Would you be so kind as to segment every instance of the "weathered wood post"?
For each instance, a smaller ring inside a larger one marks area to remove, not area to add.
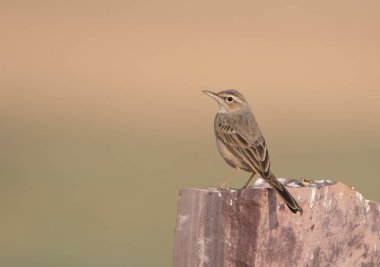
[[[180,191],[178,209],[174,249],[174,267],[210,266],[214,267],[223,266],[311,266],[380,266],[380,204],[363,198],[361,194],[350,187],[338,182],[324,181],[314,181],[305,186],[294,181],[287,185],[289,190],[304,210],[303,215],[291,213],[276,194],[274,190],[267,187],[261,180],[255,186],[242,190],[194,189],[184,189]]]

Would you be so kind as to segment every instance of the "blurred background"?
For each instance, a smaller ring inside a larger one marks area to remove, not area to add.
[[[240,89],[251,104],[269,145],[274,172],[280,177],[339,180],[356,188],[367,198],[380,201],[378,172],[380,124],[380,30],[380,1],[316,1],[312,2],[288,1],[190,1],[0,1],[0,3],[0,228],[0,266],[171,266],[178,192],[180,188],[191,187],[203,188],[217,185],[232,171],[218,155],[212,125],[218,105],[200,91],[205,89],[218,91],[229,88]],[[243,186],[249,174],[241,172],[229,186]]]

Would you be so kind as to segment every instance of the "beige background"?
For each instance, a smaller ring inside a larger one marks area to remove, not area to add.
[[[0,266],[171,266],[178,189],[185,187],[205,187],[218,184],[231,170],[217,154],[213,133],[213,119],[218,106],[200,91],[239,88],[252,105],[270,148],[273,170],[280,177],[295,178],[338,179],[358,189],[368,198],[380,201],[378,167],[379,162],[380,106],[380,30],[380,1],[223,1],[149,1],[0,1],[0,8],[0,212]],[[231,185],[241,186],[249,174],[241,172]]]

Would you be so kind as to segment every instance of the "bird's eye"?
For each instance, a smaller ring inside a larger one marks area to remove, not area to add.
[[[228,103],[229,102],[232,102],[233,100],[233,96],[232,98],[231,96],[227,98]]]

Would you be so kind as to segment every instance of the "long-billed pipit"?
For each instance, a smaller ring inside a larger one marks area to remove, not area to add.
[[[284,185],[281,184],[270,170],[270,163],[268,151],[265,140],[252,112],[250,107],[243,95],[236,90],[231,89],[216,93],[206,90],[202,91],[216,100],[219,105],[219,110],[215,118],[214,127],[218,149],[221,155],[228,164],[236,169],[241,169],[252,173],[249,179],[243,188],[246,188],[256,173],[259,173],[265,181],[273,187],[282,198],[293,213],[299,211],[302,215],[302,209],[287,190]]]

